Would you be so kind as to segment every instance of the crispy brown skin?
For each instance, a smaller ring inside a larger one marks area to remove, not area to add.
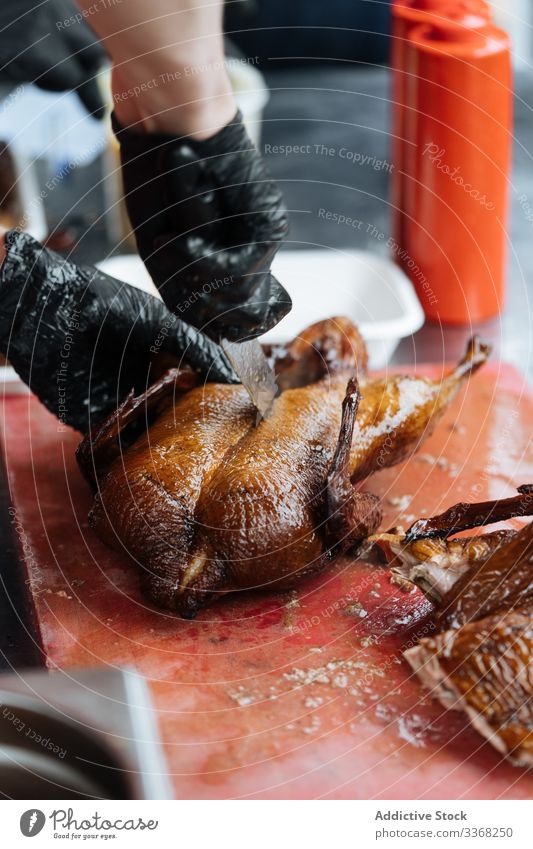
[[[487,525],[507,520],[511,518],[529,516],[533,511],[533,486],[528,484],[518,487],[519,495],[509,498],[476,503],[462,502],[454,505],[443,513],[434,517],[419,519],[406,531],[405,538],[408,543],[419,539],[444,538],[462,531]]]
[[[437,516],[418,520],[404,533],[394,529],[387,533],[378,533],[370,540],[384,552],[394,574],[418,585],[439,608],[438,622],[442,621],[444,627],[457,627],[474,618],[481,618],[497,608],[501,599],[507,607],[524,599],[513,598],[513,593],[523,593],[527,598],[530,590],[527,578],[529,570],[525,564],[529,551],[528,537],[530,532],[524,530],[520,538],[525,543],[515,542],[519,530],[506,529],[464,538],[450,538],[450,535],[472,528],[533,514],[533,484],[518,487],[519,496],[477,503],[459,503]]]
[[[520,607],[533,600],[533,522],[525,526],[505,544],[497,548],[493,554],[460,577],[443,597],[438,609],[435,622],[439,630],[458,628],[469,622],[483,618],[495,612]]]
[[[404,566],[403,571],[437,602],[435,625],[440,634],[405,652],[405,656],[421,680],[445,706],[465,710],[477,730],[515,765],[533,767],[533,623],[533,522],[519,530],[503,530],[468,539],[448,539],[447,534],[476,525],[487,524],[491,521],[530,514],[533,509],[533,486],[520,487],[518,497],[477,504],[459,504],[437,517],[419,521],[413,525],[415,541],[389,534],[378,535],[378,544],[390,544]]]
[[[464,357],[455,369],[441,381],[434,381],[423,377],[397,376],[376,380],[369,379],[361,383],[362,402],[356,422],[351,457],[351,472],[353,482],[362,480],[377,470],[397,464],[416,451],[431,433],[466,378],[476,371],[488,358],[491,349],[474,337],[469,344]]]
[[[378,525],[380,516],[375,497],[352,486],[376,469],[395,464],[416,449],[435,424],[464,379],[485,361],[488,351],[474,340],[459,367],[440,383],[423,378],[394,378],[390,381],[365,379],[366,351],[356,328],[345,319],[332,319],[309,328],[292,346],[280,353],[271,352],[285,390],[276,400],[271,418],[255,427],[256,413],[243,387],[208,384],[177,395],[133,445],[121,452],[116,418],[83,443],[78,454],[89,478],[96,472],[98,491],[90,520],[98,535],[113,547],[123,547],[143,567],[146,587],[153,601],[189,617],[222,593],[253,588],[287,588],[320,569],[338,552],[359,545]],[[312,374],[313,382],[301,386],[305,373]],[[352,377],[358,375],[361,393]],[[152,388],[152,407],[158,390]],[[91,455],[104,461],[90,463]]]
[[[379,533],[370,538],[384,553],[394,575],[415,584],[427,595],[430,600],[438,604],[459,578],[478,564],[489,559],[500,546],[504,545],[514,537],[516,532],[512,530],[502,530],[466,538],[449,539],[441,538],[419,539],[412,542],[405,542],[406,538],[403,533]]]
[[[533,717],[531,706],[533,695],[533,667],[531,660],[533,649],[533,606],[529,605],[521,609],[491,616],[464,626],[458,630],[449,630],[434,637],[421,640],[419,645],[405,652],[405,656],[421,680],[446,707],[465,710],[476,729],[515,765],[533,767]]]

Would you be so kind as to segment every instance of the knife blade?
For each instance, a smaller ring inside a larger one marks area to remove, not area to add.
[[[278,390],[275,376],[257,339],[238,342],[231,342],[226,339],[221,339],[220,345],[239,379],[248,392],[259,414],[257,424],[262,419],[268,418],[272,411],[272,406]]]

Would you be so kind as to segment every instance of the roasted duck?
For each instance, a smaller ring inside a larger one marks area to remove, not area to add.
[[[466,711],[472,723],[483,736],[515,765],[531,767],[533,763],[533,713],[531,702],[533,691],[533,667],[531,660],[533,649],[533,604],[521,608],[490,616],[466,625],[458,630],[449,630],[434,637],[421,640],[419,645],[405,652],[406,658],[422,682],[445,707]]]
[[[137,399],[131,395],[111,417],[84,439],[77,453],[80,465],[97,491],[89,522],[99,536],[111,546],[126,551],[142,566],[145,586],[152,601],[188,617],[220,595],[237,590],[292,587],[304,577],[323,568],[338,553],[357,546],[379,525],[380,513],[376,497],[353,486],[375,470],[395,464],[416,450],[437,422],[463,381],[487,359],[488,349],[473,339],[460,365],[440,382],[410,376],[374,380],[366,376],[366,348],[357,330],[347,319],[332,319],[312,326],[284,351],[270,351],[283,390],[276,400],[271,418],[255,426],[255,412],[242,386],[211,384],[192,387],[196,377],[188,371],[173,371]]]
[[[392,532],[376,534],[371,538],[384,552],[395,575],[417,584],[436,605],[435,622],[439,629],[456,628],[497,611],[521,605],[533,598],[533,522],[520,530],[506,529],[466,538],[448,538],[451,534],[488,524],[533,514],[533,486],[525,485],[519,488],[519,496],[476,504],[463,503],[455,505],[439,516],[417,521],[405,534]]]
[[[369,540],[378,545],[385,555],[394,577],[413,583],[419,587],[435,605],[439,605],[446,594],[459,579],[476,565],[488,559],[496,549],[514,537],[515,532],[509,529],[472,537],[452,539],[435,538],[423,539],[407,542],[404,533],[389,532],[377,534]]]
[[[519,495],[509,498],[477,503],[462,502],[453,506],[438,516],[417,520],[406,532],[406,543],[419,539],[447,538],[462,531],[480,527],[515,518],[530,516],[533,512],[533,485],[523,485],[518,488]]]
[[[443,597],[439,605],[436,618],[437,627],[441,630],[460,627],[465,624],[485,617],[499,611],[515,609],[524,606],[533,600],[533,521],[519,531],[511,540],[497,548],[495,552],[457,580]]]
[[[469,538],[449,539],[449,535],[459,531],[533,513],[533,486],[521,486],[517,497],[478,504],[457,504],[439,516],[419,520],[405,533],[376,534],[373,539],[387,555],[393,572],[417,584],[436,604],[435,625],[439,633],[405,652],[406,658],[422,682],[445,707],[465,710],[477,730],[515,765],[533,767],[533,567],[533,521],[519,530],[507,529]]]

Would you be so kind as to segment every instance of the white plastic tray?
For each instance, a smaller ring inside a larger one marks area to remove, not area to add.
[[[293,310],[274,328],[262,338],[269,342],[286,341],[294,337],[308,325],[321,319],[334,316],[347,316],[357,324],[367,344],[371,368],[379,369],[386,365],[401,339],[412,334],[421,327],[424,321],[423,311],[410,280],[392,261],[369,252],[320,250],[288,251],[279,252],[273,263],[273,272],[287,289],[293,300]]]
[[[28,394],[30,391],[28,387],[23,383],[14,369],[10,366],[0,366],[0,397],[13,395],[21,395]]]
[[[359,327],[367,343],[371,368],[378,369],[385,367],[401,339],[413,333],[420,328],[424,320],[423,312],[410,281],[396,265],[385,258],[364,251],[284,250],[274,259],[273,270],[293,298],[293,310],[281,322],[261,339],[272,343],[283,343],[293,338],[308,325],[321,319],[342,315],[350,317]],[[104,272],[157,295],[157,291],[138,255],[121,255],[104,261],[98,265]],[[0,392],[8,395],[25,393],[29,391],[12,368],[0,366]]]
[[[412,285],[404,273],[391,260],[363,251],[304,250],[283,250],[275,257],[273,271],[286,288],[293,299],[293,310],[274,328],[262,337],[262,342],[283,343],[293,338],[308,325],[321,319],[342,315],[351,318],[359,327],[368,346],[371,368],[377,369],[385,367],[401,339],[412,334],[422,326],[424,319],[423,312]],[[104,272],[154,293],[155,288],[141,260],[136,255],[123,255],[106,260],[98,265]]]

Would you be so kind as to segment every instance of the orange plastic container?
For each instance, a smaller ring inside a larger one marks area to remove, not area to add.
[[[418,26],[410,31],[406,47],[406,170],[408,180],[403,200],[405,217],[402,240],[395,253],[415,285],[428,319],[453,324],[468,324],[494,318],[501,310],[504,298],[508,207],[508,183],[511,154],[512,126],[512,91],[510,42],[506,33],[489,24],[480,30],[435,25]]]
[[[394,166],[391,178],[392,230],[396,243],[403,244],[403,235],[404,213],[403,206],[405,171],[405,149],[406,95],[407,75],[405,63],[405,55],[408,33],[417,24],[446,24],[452,27],[480,28],[491,20],[492,11],[484,0],[397,0],[392,5],[391,68],[392,72],[392,155]]]

